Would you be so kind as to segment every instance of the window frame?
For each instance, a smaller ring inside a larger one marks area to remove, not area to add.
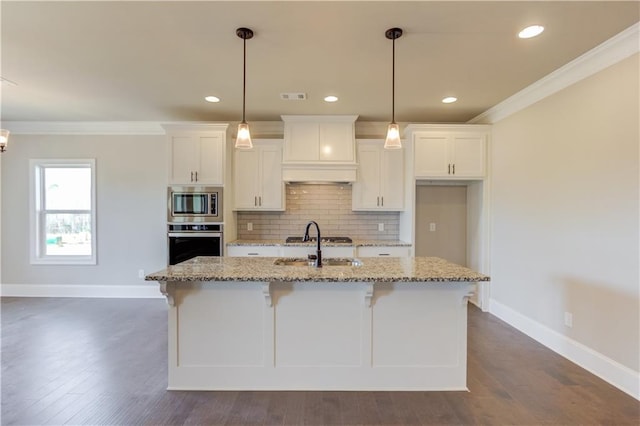
[[[87,265],[96,265],[97,261],[96,194],[96,164],[95,159],[29,159],[29,176],[30,244],[30,264]],[[45,191],[43,191],[44,173],[45,168],[89,168],[91,179],[91,201],[90,210],[44,210],[44,204]],[[46,255],[46,228],[45,221],[47,212],[63,214],[68,213],[81,213],[90,215],[91,231],[91,255]]]

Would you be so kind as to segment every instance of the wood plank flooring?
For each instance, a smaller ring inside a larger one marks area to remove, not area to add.
[[[164,299],[2,298],[1,425],[416,425],[595,425],[640,425],[640,403],[634,399],[561,357],[492,316],[469,306],[469,392],[188,392],[166,391],[167,363],[167,308]]]

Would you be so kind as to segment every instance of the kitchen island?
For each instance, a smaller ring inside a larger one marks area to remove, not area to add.
[[[147,281],[157,281],[169,304],[169,372],[168,389],[183,390],[465,390],[466,386],[467,301],[477,281],[488,281],[489,277],[438,258],[366,258],[356,265],[315,267],[291,265],[297,263],[269,258],[199,257],[147,276]]]

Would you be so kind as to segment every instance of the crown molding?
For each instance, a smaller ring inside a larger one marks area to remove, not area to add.
[[[623,60],[640,51],[640,23],[636,23],[630,27],[553,72],[467,122],[471,124],[493,124],[523,109],[598,72]]]
[[[24,134],[39,135],[164,135],[165,131],[162,125],[167,123],[147,121],[131,121],[125,122],[121,121],[87,122],[18,121],[4,121],[2,125],[11,130],[12,135]]]

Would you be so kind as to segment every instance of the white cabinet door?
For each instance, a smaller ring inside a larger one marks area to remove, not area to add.
[[[486,132],[460,131],[453,130],[448,132],[444,131],[432,132],[418,132],[414,134],[414,172],[416,178],[445,178],[449,179],[466,178],[478,179],[485,177],[486,151],[486,144],[487,136]]]
[[[235,186],[235,204],[236,210],[284,210],[284,183],[282,179],[282,142],[278,140],[253,140],[254,147],[250,150],[236,150],[234,166]]]
[[[434,177],[449,176],[450,164],[450,155],[449,151],[450,139],[449,135],[441,133],[437,134],[416,135],[414,144],[415,174],[416,177]]]
[[[272,145],[261,147],[261,152],[259,168],[260,168],[260,176],[257,183],[260,191],[259,206],[262,210],[285,210],[284,183],[282,179],[282,155],[281,142],[277,145]]]
[[[170,183],[182,184],[186,183],[189,184],[194,183],[194,170],[197,168],[194,161],[199,155],[199,150],[198,141],[195,137],[189,136],[175,136],[170,138],[170,153],[171,157],[170,174],[169,179]]]
[[[404,151],[400,149],[392,150],[385,150],[382,148],[380,182],[381,192],[381,210],[403,210],[404,206]]]
[[[404,150],[387,150],[383,149],[384,141],[380,140],[360,140],[357,147],[358,159],[358,168],[357,181],[353,184],[352,199],[352,210],[362,210],[369,211],[374,210],[395,211],[403,209],[404,201]]]
[[[215,136],[202,136],[198,137],[199,154],[196,158],[197,163],[197,184],[204,184],[223,185],[224,181],[224,143],[225,139],[222,134]]]
[[[254,149],[248,150],[235,150],[234,172],[235,182],[235,205],[237,210],[248,209],[256,209],[258,205],[256,185],[259,178],[259,161],[260,153],[254,146]]]
[[[166,125],[169,147],[169,183],[173,184],[192,185],[198,184],[223,186],[224,184],[226,130],[227,124],[203,124],[201,125]]]
[[[455,134],[452,139],[453,147],[453,167],[452,174],[456,177],[482,177],[485,175],[486,151],[486,136],[482,134]]]
[[[381,152],[377,145],[358,143],[358,160],[357,181],[353,183],[352,194],[352,210],[375,210],[380,208],[380,197],[381,193],[380,180],[381,171],[380,167],[381,159]]]

